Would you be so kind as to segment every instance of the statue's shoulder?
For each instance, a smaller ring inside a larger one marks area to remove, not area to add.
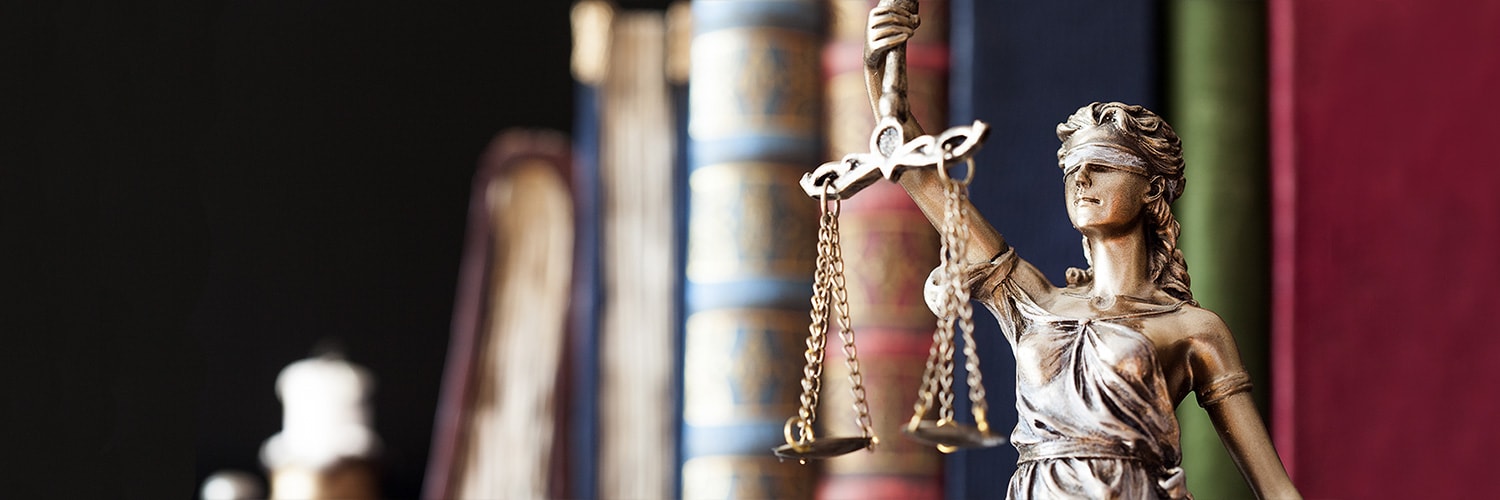
[[[1193,304],[1183,304],[1179,313],[1179,321],[1189,330],[1202,335],[1216,336],[1221,335],[1229,335],[1230,333],[1227,325],[1219,315],[1209,309]]]
[[[1158,344],[1167,345],[1182,343],[1192,344],[1197,349],[1215,349],[1226,341],[1233,343],[1233,337],[1225,322],[1214,311],[1192,304],[1184,303],[1173,313],[1157,317],[1150,328],[1150,335]]]
[[[1216,357],[1237,352],[1234,336],[1226,323],[1219,315],[1208,309],[1192,304],[1184,304],[1176,316],[1174,328],[1178,341],[1184,341],[1192,344],[1192,350],[1201,354]]]
[[[1016,256],[1013,269],[1010,273],[1010,277],[1035,298],[1050,300],[1051,296],[1060,292],[1066,287],[1058,287],[1047,278],[1045,274],[1028,261],[1023,258]],[[1013,249],[1007,255],[1014,255]]]

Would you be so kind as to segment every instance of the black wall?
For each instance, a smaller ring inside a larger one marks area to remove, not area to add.
[[[258,446],[280,428],[281,408],[273,393],[276,373],[324,342],[333,342],[377,376],[375,426],[387,444],[383,490],[389,497],[410,498],[419,494],[446,345],[469,183],[477,157],[494,133],[511,126],[569,129],[572,112],[566,1],[195,0],[178,2],[40,1],[0,9],[0,278],[0,491],[14,498],[179,498],[195,496],[200,479],[222,467],[259,471]]]

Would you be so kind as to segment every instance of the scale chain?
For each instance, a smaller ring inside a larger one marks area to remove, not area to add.
[[[965,195],[963,186],[958,182],[950,182],[947,191],[947,203],[950,214],[956,214],[956,223],[949,227],[951,240],[950,249],[953,259],[948,287],[949,291],[949,299],[956,311],[958,327],[963,337],[965,362],[972,412],[981,431],[986,430],[988,426],[984,416],[987,412],[987,407],[974,334],[973,308],[970,299],[970,291],[967,285],[967,274],[960,260],[965,254],[970,230],[967,211],[962,202]]]
[[[946,165],[940,163],[939,167],[944,181],[945,193],[945,218],[941,234],[943,250],[941,254],[945,284],[945,294],[942,315],[938,325],[943,337],[940,388],[940,422],[953,421],[953,376],[955,348],[954,322],[966,304],[960,301],[958,290],[964,287],[962,272],[962,259],[964,255],[965,237],[959,231],[966,226],[966,218],[960,202],[962,187],[959,182],[946,176]]]
[[[911,423],[912,427],[930,411],[937,389],[938,380],[937,373],[937,364],[940,357],[940,348],[943,344],[941,332],[941,328],[934,330],[933,342],[930,347],[922,378],[922,385],[919,389],[918,399],[914,406],[914,414]]]
[[[963,351],[971,404],[977,425],[982,432],[987,432],[988,426],[986,420],[987,406],[974,336],[973,308],[971,303],[964,260],[970,229],[965,205],[967,180],[952,179],[947,175],[945,161],[938,164],[944,184],[944,218],[939,231],[941,241],[939,277],[942,283],[943,296],[939,306],[938,319],[917,402],[914,406],[913,425],[927,414],[935,401],[939,405],[939,424],[954,421],[953,403],[955,398],[953,389],[956,347],[956,337],[962,334],[964,345]]]
[[[863,436],[870,438],[873,446],[875,437],[856,349],[844,272],[838,219],[842,201],[837,198],[830,199],[825,195],[821,200],[821,212],[813,295],[811,299],[809,334],[804,355],[806,362],[801,383],[800,407],[795,421],[798,445],[808,445],[815,440],[814,426],[817,415],[830,315],[836,311],[850,381],[856,420]]]
[[[798,438],[801,443],[808,443],[814,440],[814,426],[821,387],[822,363],[826,345],[826,335],[828,326],[831,276],[829,263],[832,256],[833,233],[836,229],[836,211],[830,212],[824,202],[821,214],[814,286],[811,302],[809,336],[806,341],[807,349],[804,355],[807,363],[803,371],[801,403],[798,413]]]
[[[841,337],[844,343],[843,347],[856,417],[856,423],[864,437],[874,437],[873,425],[866,398],[866,390],[863,384],[863,376],[858,359],[855,341],[855,334],[851,318],[844,272],[845,264],[842,258],[839,224],[835,209],[835,217],[831,219],[830,256],[830,269],[834,309],[838,314]]]

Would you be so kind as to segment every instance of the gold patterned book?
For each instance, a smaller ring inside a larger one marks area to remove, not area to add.
[[[812,498],[815,477],[813,467],[776,460],[770,449],[783,443],[783,423],[796,413],[816,244],[817,206],[796,185],[801,175],[821,162],[822,138],[820,68],[824,4],[811,0],[736,0],[694,3],[689,92],[688,250],[685,271],[685,319],[683,374],[681,497],[697,499],[760,498]]]

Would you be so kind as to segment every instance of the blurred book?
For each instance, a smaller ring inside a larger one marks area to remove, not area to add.
[[[574,75],[580,86],[576,126],[579,178],[589,191],[587,263],[584,268],[595,274],[588,285],[587,332],[578,357],[587,361],[574,367],[578,413],[573,416],[574,426],[594,438],[575,447],[572,481],[582,496],[606,499],[665,498],[673,496],[676,470],[678,374],[676,357],[680,324],[679,251],[682,230],[677,221],[681,176],[678,113],[674,97],[685,83],[682,73],[670,69],[682,59],[686,41],[672,34],[684,29],[686,2],[664,12],[657,10],[619,10],[612,2],[584,1],[573,7]]]
[[[1370,9],[1371,4],[1350,0],[1307,2],[1270,0],[1268,10],[1272,224],[1272,424],[1276,448],[1305,498],[1464,498],[1488,496],[1494,452],[1499,441],[1500,401],[1492,392],[1500,374],[1500,338],[1484,326],[1494,317],[1495,303],[1488,292],[1500,278],[1500,205],[1500,169],[1485,151],[1500,135],[1500,122],[1481,118],[1500,83],[1500,60],[1491,27],[1500,25],[1500,3],[1477,1],[1403,4],[1400,8]]]
[[[683,371],[681,497],[697,499],[732,498],[811,498],[816,466],[778,461],[769,451],[782,443],[785,419],[796,414],[816,245],[817,203],[799,190],[798,178],[822,162],[822,91],[820,73],[825,4],[814,0],[694,2],[689,95],[688,249],[685,270],[685,317]]]
[[[1220,2],[1191,0],[1165,2],[1167,35],[1170,40],[1167,80],[1169,121],[1181,138],[1189,187],[1173,207],[1181,226],[1180,247],[1190,267],[1192,292],[1200,305],[1218,314],[1232,330],[1242,360],[1253,381],[1255,405],[1264,417],[1268,411],[1270,371],[1266,358],[1270,328],[1269,193],[1266,108],[1265,5],[1263,1]],[[1196,403],[1188,402],[1178,407],[1183,462],[1189,489],[1200,498],[1231,499],[1255,498],[1207,415]]]
[[[569,496],[561,476],[567,432],[561,387],[573,275],[575,226],[567,141],[560,134],[536,131],[508,131],[497,136],[483,156],[472,188],[469,219],[448,356],[424,498],[553,498]]]

